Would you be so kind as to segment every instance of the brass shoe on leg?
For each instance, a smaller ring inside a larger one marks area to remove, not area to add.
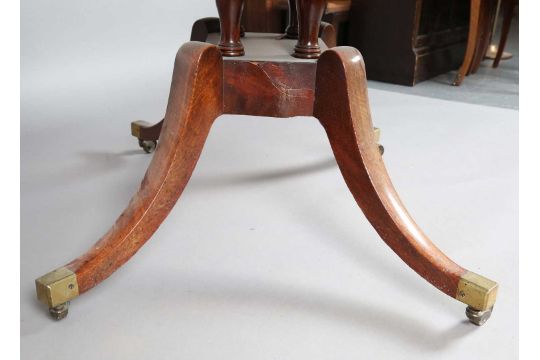
[[[63,319],[68,315],[69,301],[79,295],[79,289],[76,274],[64,266],[47,274],[35,280],[37,296],[40,301],[49,307],[49,312],[54,319],[59,320]]]

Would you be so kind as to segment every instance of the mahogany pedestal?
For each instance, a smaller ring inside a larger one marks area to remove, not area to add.
[[[442,292],[468,305],[467,317],[478,326],[486,321],[495,302],[498,286],[495,282],[462,268],[440,251],[420,229],[402,203],[387,173],[377,144],[370,113],[364,62],[358,50],[350,47],[325,48],[324,43],[317,44],[322,54],[314,60],[310,49],[308,59],[292,57],[296,41],[272,34],[247,34],[240,43],[220,48],[213,44],[194,41],[184,44],[176,56],[169,99],[161,130],[140,127],[160,138],[151,162],[138,190],[110,230],[87,252],[64,266],[36,280],[37,297],[49,307],[50,313],[58,320],[67,315],[69,301],[98,285],[132,257],[155,232],[180,197],[196,165],[214,120],[223,114],[238,114],[286,118],[294,116],[312,116],[318,120],[325,130],[341,172],[358,205],[379,235],[406,264]],[[223,36],[210,33],[207,41],[223,44]],[[244,52],[245,56],[225,57],[221,53],[230,54],[232,50]]]

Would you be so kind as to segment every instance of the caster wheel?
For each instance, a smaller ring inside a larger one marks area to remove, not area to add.
[[[482,325],[490,318],[492,311],[493,308],[488,309],[483,311],[472,308],[474,307],[468,306],[466,309],[466,316],[468,317],[469,321],[478,326]]]
[[[383,155],[385,150],[382,144],[381,146],[380,143],[378,146],[380,154]]]
[[[61,320],[65,318],[68,314],[69,306],[69,302],[67,302],[62,304],[55,307],[49,309],[49,312],[52,317],[56,320]]]
[[[151,153],[155,150],[157,145],[157,141],[155,140],[143,140],[139,139],[139,146],[147,153]]]

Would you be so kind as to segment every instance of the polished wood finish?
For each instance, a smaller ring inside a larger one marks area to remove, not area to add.
[[[290,38],[296,38],[297,34],[297,23],[296,0],[249,0],[245,5],[243,24],[248,25],[249,31],[279,33],[283,32],[290,33],[287,30],[292,22],[292,29]],[[327,23],[332,24],[336,32],[337,40],[337,44],[342,45],[346,44],[347,38],[347,28],[351,4],[351,0],[327,0],[324,14],[322,20]]]
[[[321,52],[318,42],[319,32],[322,17],[326,4],[326,0],[296,0],[296,5],[291,10],[290,22],[286,36],[289,37],[295,37],[295,31],[297,34],[298,41],[294,49],[293,56],[300,58],[311,59],[318,58]],[[221,32],[221,40],[218,46],[224,56],[240,56],[244,55],[244,49],[240,39],[240,33],[241,17],[244,1],[242,0],[216,0],[220,20]],[[298,24],[294,24],[294,18],[298,20]]]
[[[271,61],[254,62],[250,60],[228,59],[223,61],[216,46],[191,41],[182,47],[177,56],[161,140],[140,188],[109,232],[93,246],[91,251],[65,266],[76,273],[80,293],[87,291],[105,279],[130,258],[148,240],[168,214],[184,189],[196,164],[213,121],[223,113],[287,117],[299,115],[312,115],[319,119],[327,133],[338,164],[348,186],[363,212],[382,238],[411,268],[446,294],[454,297],[460,277],[466,272],[444,255],[427,237],[416,224],[401,202],[385,169],[375,138],[369,108],[365,70],[361,55],[355,48],[345,47],[326,50],[317,62],[311,61],[277,64]]]
[[[268,33],[283,33],[287,24],[287,19],[286,14],[284,14],[282,10],[275,7],[273,0],[249,0],[245,2],[242,22],[247,32]]]
[[[407,212],[393,186],[383,163],[373,129],[369,108],[365,68],[360,52],[350,47],[340,47],[326,50],[318,61],[308,60],[291,62],[257,61],[238,58],[223,58],[215,45],[191,42],[183,46],[177,55],[167,110],[163,126],[162,138],[139,190],[109,232],[87,253],[65,266],[76,273],[80,293],[87,291],[105,279],[130,258],[148,240],[168,214],[184,189],[194,168],[214,119],[224,113],[287,117],[300,115],[317,117],[325,129],[335,156],[346,183],[363,212],[385,242],[416,272],[446,294],[455,297],[459,280],[466,271],[448,258],[430,241]]]
[[[448,258],[435,246],[417,225],[402,203],[388,175],[375,141],[368,100],[365,68],[361,55],[356,49],[349,47],[339,47],[325,51],[318,62],[317,71],[314,116],[319,119],[326,131],[335,156],[346,183],[362,211],[381,237],[403,261],[421,276],[447,295],[455,297],[460,278],[466,271]]]
[[[452,85],[459,86],[467,75],[473,74],[477,71],[490,43],[492,27],[496,11],[496,0],[470,0],[470,9],[469,30],[467,42],[467,46],[463,61],[457,72],[456,76]]]
[[[224,112],[230,114],[238,114],[277,117],[311,116],[313,112],[314,86],[316,67],[316,62],[280,62],[231,60],[224,63],[224,90]]]
[[[212,17],[208,17],[197,20],[193,25],[190,40],[193,41],[198,41],[205,42],[207,39],[209,34],[214,33],[220,33],[220,23],[219,18]],[[332,47],[337,46],[337,39],[336,28],[330,23],[321,20],[319,31],[319,38],[322,39],[327,47]],[[242,25],[240,34],[242,38],[246,31],[254,32],[251,28],[247,30]],[[297,39],[297,35],[293,37],[284,36],[287,38],[292,38]]]
[[[299,34],[298,15],[296,5],[296,0],[288,0],[288,21],[287,26],[285,30],[285,34],[287,38],[298,39]]]
[[[365,66],[360,52],[352,47],[324,48],[319,60],[293,58],[290,53],[296,41],[270,35],[247,33],[244,42],[248,56],[230,58],[222,53],[222,37],[212,36],[217,45],[193,41],[182,46],[176,56],[169,98],[157,149],[138,190],[109,231],[85,254],[66,265],[60,273],[69,276],[69,282],[59,284],[77,290],[61,300],[49,301],[48,292],[59,282],[46,275],[37,280],[38,296],[46,302],[57,319],[65,317],[68,301],[79,294],[83,294],[107,278],[137,252],[159,227],[181,195],[189,180],[198,160],[214,120],[222,114],[260,115],[285,118],[299,115],[313,116],[319,120],[326,132],[335,157],[346,183],[360,208],[381,237],[406,264],[441,291],[475,307],[468,311],[478,324],[488,310],[490,314],[495,299],[497,284],[462,268],[442,253],[421,230],[406,210],[393,186],[383,163],[373,127],[368,100]],[[199,24],[201,37],[207,36],[213,19]],[[300,37],[302,37],[302,14],[313,14],[299,10]],[[268,53],[257,53],[262,48]]]
[[[498,0],[482,0],[481,12],[480,16],[478,37],[477,46],[472,63],[467,75],[473,74],[477,72],[481,64],[484,59],[492,39],[493,26],[497,9]]]
[[[348,29],[350,18],[350,11],[352,0],[328,0],[324,15],[323,16],[323,21],[329,23],[334,27],[336,34],[336,46],[338,45],[342,46],[348,44]]]
[[[313,91],[316,65],[313,61],[303,62],[294,61],[283,61],[270,64],[258,61],[236,61],[236,67],[227,64],[224,68],[225,76],[225,85],[229,90],[226,94],[224,107],[229,113],[266,116],[288,116],[311,115],[313,106],[314,90]],[[209,34],[220,33],[220,22],[218,18],[208,17],[196,21],[193,25],[190,40],[195,41],[206,42]],[[142,121],[131,122],[132,133],[140,141],[158,141],[163,121],[162,120],[152,125]],[[319,36],[324,43],[323,48],[328,48],[336,46],[336,35],[333,25],[321,21]],[[248,86],[236,86],[242,83]],[[293,75],[300,74],[299,78]]]
[[[497,53],[494,60],[493,64],[493,68],[497,68],[500,62],[503,55],[504,50],[510,29],[510,27],[514,13],[515,8],[518,4],[518,0],[502,0],[503,23],[502,24],[501,35],[498,46]]]
[[[325,7],[325,0],[296,0],[296,6],[298,14],[299,30],[298,41],[294,49],[293,57],[310,59],[319,57],[321,52],[318,42],[318,37],[320,25]]]
[[[244,48],[240,40],[241,32],[241,18],[244,2],[244,0],[216,0],[220,20],[221,32],[221,40],[218,46],[224,56],[231,56],[231,57],[244,55]]]
[[[145,121],[136,121],[131,123],[132,131],[132,135],[143,141],[157,141],[159,138],[161,132],[164,119],[155,124],[151,124]]]
[[[319,38],[322,39],[326,46],[326,47],[331,48],[337,46],[337,36],[336,29],[332,24],[322,21],[319,30]]]
[[[470,13],[469,30],[466,50],[463,62],[459,69],[455,79],[453,85],[457,86],[461,85],[463,80],[470,68],[472,63],[474,54],[476,50],[479,27],[480,11],[481,4],[482,0],[471,0]]]
[[[191,42],[182,46],[177,54],[168,104],[159,145],[138,191],[112,227],[87,253],[65,266],[76,274],[80,294],[84,293],[105,279],[135,254],[157,229],[168,214],[185,188],[199,157],[208,133],[213,122],[223,112],[223,68],[221,54],[216,46],[197,42]]]

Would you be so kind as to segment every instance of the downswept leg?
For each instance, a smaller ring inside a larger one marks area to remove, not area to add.
[[[403,261],[425,279],[446,294],[468,305],[467,315],[472,322],[479,325],[486,321],[495,302],[498,285],[494,282],[474,273],[468,271],[456,264],[437,248],[416,224],[402,203],[389,178],[375,140],[369,107],[364,64],[360,53],[352,47],[339,47],[325,51],[318,60],[314,114],[326,130],[335,156],[345,180],[349,188],[363,212],[381,237]]]
[[[48,306],[52,315],[58,319],[65,317],[69,301],[100,283],[132,257],[157,229],[169,213],[186,186],[200,155],[213,121],[222,114],[223,104],[223,70],[221,54],[217,47],[209,44],[191,42],[182,46],[176,58],[168,104],[159,144],[139,189],[111,229],[85,254],[66,265],[36,280],[37,297]]]
[[[477,44],[479,27],[480,10],[482,5],[482,0],[471,0],[470,13],[469,30],[466,50],[463,62],[459,69],[454,81],[451,85],[458,86],[463,82],[465,76],[469,73],[473,59]]]

